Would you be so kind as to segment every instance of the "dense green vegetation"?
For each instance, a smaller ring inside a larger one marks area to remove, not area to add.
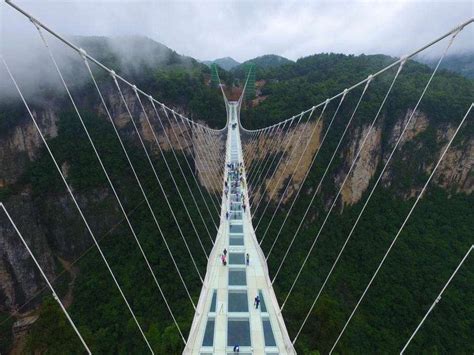
[[[341,353],[398,353],[473,241],[471,232],[474,228],[473,196],[440,189],[432,184],[407,225],[381,271],[342,338],[337,350]],[[457,126],[473,99],[473,81],[442,71],[434,80],[420,107],[429,119],[430,127],[399,149],[394,156],[387,174],[389,183],[378,187],[352,236],[347,248],[329,280],[296,344],[299,353],[328,352],[396,233],[414,200],[406,197],[412,189],[419,189],[426,180],[443,143],[437,132],[446,130],[447,125]],[[248,107],[244,114],[244,127],[261,127],[286,118],[323,100],[389,63],[392,59],[383,56],[357,57],[329,54],[300,59],[296,64],[279,67],[268,73],[268,81],[261,93],[269,97],[256,107]],[[471,257],[409,348],[409,353],[469,353],[473,351],[474,305],[468,301],[474,297],[474,261]],[[349,166],[344,167],[344,158],[359,126],[366,124],[373,119],[393,75],[392,71],[372,85],[338,154],[307,217],[275,284],[276,296],[283,302],[300,267],[324,220],[342,179],[335,179],[336,175],[344,177]],[[283,312],[291,338],[295,335],[331,267],[370,191],[370,187],[357,204],[343,207],[340,201],[330,216]],[[274,275],[300,222],[299,216],[303,215],[361,92],[357,91],[346,97],[287,222],[268,260],[270,273]],[[430,74],[430,68],[410,61],[402,74],[381,115],[382,143],[380,154],[387,156],[393,145],[392,129],[415,104]],[[265,253],[269,251],[287,213],[289,205],[277,212],[262,246]],[[467,121],[454,145],[460,147],[473,137],[474,125]],[[257,232],[261,238],[276,206],[272,203]],[[324,129],[328,126],[338,102],[329,105],[323,117]],[[262,205],[256,216],[257,221],[263,209]]]
[[[336,350],[341,353],[395,353],[399,351],[473,240],[474,220],[474,196],[430,186]],[[344,254],[296,344],[299,354],[327,353],[413,202],[406,198],[409,189],[419,187],[427,177],[425,168],[435,160],[441,142],[436,142],[436,129],[459,122],[472,98],[473,81],[443,71],[436,79],[421,106],[433,126],[403,147],[394,157],[389,184],[377,189]],[[59,134],[49,142],[62,167],[67,166],[68,176],[100,243],[156,353],[177,354],[183,350],[180,338],[126,223],[123,218],[83,130],[74,113],[65,106],[60,113]],[[71,315],[95,353],[144,354],[147,349],[100,256],[70,200],[46,151],[42,151],[17,184],[30,187],[42,222],[47,226],[62,225],[70,243],[86,253],[76,262],[79,272],[74,283]],[[394,60],[385,56],[349,56],[325,54],[300,59],[296,62],[257,71],[258,77],[268,80],[261,93],[269,97],[259,105],[243,111],[244,127],[261,127],[288,117],[325,99]],[[97,96],[77,88],[84,117],[127,210],[131,212],[130,220],[186,336],[194,313],[161,238],[109,123],[89,108],[97,103]],[[204,85],[209,69],[197,64],[185,65],[172,53],[166,65],[144,65],[137,71],[126,71],[133,81],[163,101],[189,111],[194,118],[203,120],[213,127],[223,127],[225,112],[220,92]],[[474,266],[472,256],[460,272],[410,347],[410,353],[474,353]],[[290,336],[294,336],[367,197],[367,192],[357,204],[337,208],[330,218],[284,312]],[[121,131],[159,222],[196,302],[199,295],[200,282],[150,167],[128,124]],[[278,244],[268,261],[271,274],[275,273],[304,211],[344,128],[345,122],[360,94],[359,90],[348,96],[295,206]],[[278,299],[283,300],[338,188],[332,183],[344,160],[342,154],[335,160],[288,259],[275,285]],[[53,300],[46,296],[39,311],[39,318],[27,340],[27,351],[40,350],[51,354],[82,353],[82,347]],[[425,66],[409,62],[383,112],[382,154],[391,148],[390,132],[394,125],[416,101],[431,71]],[[205,269],[206,261],[161,157],[155,155],[154,164],[202,273]],[[391,70],[371,86],[354,124],[360,126],[372,119],[393,74]],[[9,348],[12,320],[0,318],[0,353]],[[262,248],[268,251],[288,208],[284,206],[277,214]],[[14,127],[16,117],[24,113],[18,104],[0,123],[9,129]],[[48,242],[57,248],[58,256],[66,256],[54,228],[48,235]],[[65,293],[72,278],[65,272],[54,284]],[[456,143],[461,144],[474,133],[473,124],[468,123]],[[207,251],[212,247],[201,222],[196,226]],[[275,207],[271,206],[257,234],[264,230]],[[323,119],[326,128],[337,103],[333,103]],[[177,177],[180,173],[172,155],[165,153]],[[105,60],[127,68],[110,52]],[[112,88],[105,75],[100,80],[106,91]],[[181,191],[187,191],[183,179],[177,179]],[[349,135],[344,142],[344,154],[353,135]],[[191,206],[191,195],[186,192],[182,197]],[[181,162],[193,160],[180,153]],[[197,211],[191,209],[192,217],[198,222]],[[12,191],[0,192],[7,199]],[[232,78],[231,74],[223,73],[221,78]],[[214,222],[206,217],[208,227]]]
[[[235,67],[231,70],[232,74],[239,78],[243,78],[246,74],[248,69],[248,65],[253,64],[256,68],[256,76],[257,80],[264,79],[268,79],[268,74],[271,70],[276,68],[282,66],[293,63],[292,61],[288,59],[281,56],[275,55],[264,55],[246,61],[239,65]]]
[[[474,78],[474,53],[472,52],[448,55],[441,65],[440,67],[462,75],[469,78]],[[429,58],[423,59],[423,57],[420,61],[432,67],[436,66],[436,60]]]
[[[88,199],[85,209],[87,218],[98,224],[97,217],[102,219],[96,235],[121,285],[157,353],[176,353],[181,350],[182,344],[176,329],[140,253],[128,227],[117,209],[117,205],[109,190],[104,176],[75,114],[65,111],[61,116],[58,137],[49,141],[61,166],[68,161],[68,179],[75,192]],[[76,265],[81,269],[74,288],[74,301],[70,309],[73,318],[79,326],[87,341],[98,353],[146,353],[146,347],[96,248],[92,248]],[[193,314],[193,310],[182,285],[178,280],[174,267],[131,172],[109,123],[91,113],[84,112],[83,117],[95,141],[127,211],[133,211],[130,219],[163,289],[176,313],[184,332],[188,331]],[[157,187],[157,182],[142,152],[135,143],[129,142],[130,153],[158,220],[193,297],[196,303],[200,290],[199,279],[168,209],[163,207],[164,197]],[[23,183],[31,185],[36,198],[36,205],[44,219],[56,224],[58,219],[71,226],[69,240],[86,237],[92,243],[77,215],[64,212],[61,208],[74,209],[71,201],[66,198],[65,206],[60,206],[43,197],[63,195],[64,187],[48,155],[44,152],[38,160],[32,163],[23,179]],[[47,301],[41,308],[40,317],[28,338],[28,348],[33,349],[48,349],[48,353],[70,353],[70,349],[80,352],[81,347],[70,333],[68,325],[56,305]],[[206,260],[197,238],[188,221],[179,199],[172,198],[171,203],[201,272],[205,273]],[[175,190],[162,159],[158,159],[154,164],[166,191],[171,192]],[[207,252],[211,247],[210,241],[201,222],[195,224]],[[172,155],[169,151],[166,156],[175,174],[179,177],[179,171]],[[186,204],[192,205],[191,194],[183,193]],[[187,191],[183,179],[178,179],[179,189]],[[196,210],[190,209],[193,219],[200,221]],[[57,283],[58,287],[69,280],[63,276]],[[212,226],[214,222],[207,216],[206,225]],[[181,165],[185,166],[185,157],[181,155]],[[50,236],[52,245],[56,243],[55,236]],[[198,195],[195,185],[193,194]]]
[[[319,54],[299,59],[296,63],[268,69],[265,74],[265,78],[268,82],[262,89],[262,95],[269,97],[258,106],[242,111],[242,118],[244,127],[251,129],[265,126],[290,117],[295,114],[322,102],[387,65],[395,61],[394,58],[380,55],[374,56],[348,56],[340,54]],[[474,90],[473,81],[445,71],[440,71],[435,78],[420,107],[433,121],[446,123],[455,118],[462,117],[471,101]],[[382,113],[392,119],[397,119],[400,114],[405,114],[406,108],[416,103],[415,99],[419,96],[432,71],[428,66],[410,61],[402,71],[394,88],[389,100]],[[393,77],[396,70],[392,69],[378,79],[374,80],[359,111],[361,115],[365,115],[371,107],[379,104]],[[355,96],[352,101],[355,105]]]
[[[61,167],[67,171],[68,179],[109,261],[147,336],[157,353],[177,353],[182,351],[182,342],[128,226],[125,222],[76,114],[59,89],[46,95],[57,96],[53,102],[60,107],[57,137],[48,141]],[[146,353],[146,346],[129,312],[72,203],[45,148],[35,161],[31,162],[14,187],[17,194],[26,186],[31,187],[35,206],[45,227],[55,229],[54,233],[48,233],[49,244],[57,249],[57,255],[73,262],[82,251],[87,251],[76,263],[79,273],[74,284],[71,314],[89,344],[97,353]],[[84,86],[72,85],[73,94],[79,105],[82,115],[109,172],[126,211],[131,213],[130,220],[185,334],[188,332],[194,311],[182,285],[179,281],[172,261],[110,125],[103,115],[98,116],[91,109],[99,105],[98,97],[89,83]],[[127,63],[120,63],[115,52],[107,50],[107,46],[96,39],[82,44],[91,52],[103,53],[101,59],[162,101],[214,127],[222,127],[225,122],[225,109],[220,91],[208,87],[204,82],[209,70],[204,66],[185,60],[172,53],[165,64],[144,65],[137,70],[130,70]],[[122,130],[131,157],[166,239],[195,302],[200,292],[200,281],[169,210],[154,174],[129,124]],[[81,345],[57,306],[54,302],[45,301],[40,309],[39,319],[27,339],[27,348],[56,353],[82,353]],[[189,222],[163,160],[157,152],[154,164],[201,274],[205,273],[206,260],[195,232]],[[21,123],[20,118],[27,119],[22,105],[18,102],[2,103],[2,135],[6,136],[17,125]],[[11,346],[11,329],[13,318],[1,318],[1,330],[0,353]],[[207,252],[211,247],[210,240],[195,208],[189,208],[198,233]],[[97,78],[105,95],[116,95],[109,75],[97,71]],[[70,278],[68,273],[63,273],[55,282],[56,288],[65,294]],[[176,180],[187,205],[191,206],[193,202],[183,179]],[[174,174],[180,176],[177,164],[171,152],[165,152],[165,156]],[[206,214],[205,224],[212,232],[219,216]],[[37,97],[31,103],[33,110],[43,110],[41,98]],[[193,159],[178,152],[181,166],[186,167],[185,158],[193,167]],[[85,76],[77,64],[75,73],[66,72],[67,81],[75,75]],[[11,187],[0,190],[3,202],[12,194]],[[64,250],[61,235],[68,235],[68,250]],[[199,196],[196,185],[191,184],[194,195]],[[150,151],[156,151],[154,144],[150,144]],[[206,194],[208,204],[211,197]]]

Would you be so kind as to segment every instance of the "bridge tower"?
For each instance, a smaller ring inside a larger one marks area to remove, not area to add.
[[[245,98],[248,100],[252,100],[255,98],[256,92],[255,84],[256,80],[256,69],[255,64],[251,63],[250,63],[246,65],[246,75],[247,79],[245,89]]]

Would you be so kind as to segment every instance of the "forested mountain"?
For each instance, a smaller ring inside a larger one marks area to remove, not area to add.
[[[245,76],[248,69],[248,65],[251,64],[255,65],[256,71],[256,79],[262,79],[266,77],[266,73],[268,70],[288,64],[293,63],[292,61],[284,57],[272,54],[257,57],[246,61],[232,69],[231,72],[237,77],[241,78]]]
[[[97,353],[146,353],[146,348],[66,192],[20,101],[16,97],[0,101],[0,200],[7,205],[62,296],[68,301],[68,308],[81,331]],[[340,344],[341,353],[397,353],[473,241],[474,215],[472,160],[474,153],[474,125],[469,119],[425,195]],[[473,100],[474,81],[444,70],[436,76],[403,143],[375,193],[348,248],[295,346],[300,354],[327,353],[403,219],[451,133]],[[179,354],[183,349],[179,336],[165,307],[129,233],[83,131],[63,91],[55,87],[27,97],[59,161],[123,285],[157,354]],[[290,334],[294,336],[391,150],[431,71],[428,66],[409,61],[384,108],[368,148],[329,221],[283,314]],[[81,347],[8,222],[0,216],[0,353],[14,351],[61,354],[80,353]],[[210,68],[147,39],[131,39],[126,48],[133,48],[133,56],[126,61],[111,39],[81,38],[82,46],[164,103],[216,129],[225,125],[225,108],[219,90],[208,86]],[[265,80],[257,103],[247,103],[241,114],[245,128],[263,127],[308,109],[395,60],[386,56],[349,56],[337,54],[318,54],[280,65],[257,69],[257,78]],[[147,211],[91,84],[81,79],[72,91],[99,146],[131,214],[131,219],[169,296],[184,332],[189,330],[194,312],[177,280],[160,238]],[[344,176],[367,127],[376,112],[394,73],[390,71],[372,84],[309,212],[287,263],[274,287],[280,303],[284,298]],[[472,353],[474,349],[474,258],[470,257],[410,347],[413,353]],[[158,217],[183,268],[193,299],[199,298],[200,285],[167,209],[162,207],[164,198],[139,148],[134,133],[107,74],[97,74],[107,102],[114,104],[113,114],[138,165]],[[361,91],[347,96],[310,173],[278,244],[268,261],[270,272],[274,274],[328,162]],[[153,160],[187,236],[193,234],[159,154],[155,150]],[[320,141],[336,107],[332,104],[322,118],[315,141]],[[79,59],[71,59],[68,80],[85,75]],[[262,248],[267,253],[281,224],[272,223]],[[261,222],[265,230],[280,194],[270,201],[270,209]],[[135,115],[141,114],[130,90],[124,92]],[[274,217],[280,223],[289,208],[287,201]],[[205,272],[206,260],[202,254],[198,259],[199,268]],[[295,178],[288,202],[301,180],[301,176]],[[237,70],[221,77],[244,77]],[[192,157],[180,153],[179,158],[194,164]],[[308,130],[316,125],[317,114],[308,123]],[[199,249],[197,240],[190,239],[191,249]],[[305,156],[301,167],[308,167],[311,159]],[[261,192],[270,182],[261,181]],[[191,195],[183,195],[190,204]],[[204,247],[212,248],[209,239]]]
[[[442,68],[462,75],[469,78],[474,78],[474,52],[469,52],[467,53],[448,55],[440,66]],[[432,67],[434,67],[438,62],[434,59],[421,59],[420,62],[424,63]]]
[[[427,191],[339,344],[341,353],[398,353],[462,257],[473,243],[474,211],[472,160],[474,153],[474,125],[470,116]],[[442,69],[435,77],[402,141],[372,198],[339,263],[333,273],[296,345],[299,353],[328,352],[413,202],[446,141],[449,132],[453,132],[474,99],[474,81]],[[330,216],[283,312],[290,334],[295,334],[332,265],[403,127],[411,113],[432,71],[430,67],[410,60],[402,71],[388,99],[360,160],[349,177],[333,212]],[[320,54],[299,59],[296,63],[265,71],[265,83],[260,89],[261,94],[242,111],[243,126],[247,128],[264,127],[292,116],[320,103],[396,60],[386,56],[349,56],[338,54]],[[335,196],[374,117],[395,73],[394,69],[372,82],[363,100],[312,205],[274,286],[280,302],[284,300],[304,258],[326,216]],[[471,257],[408,349],[414,353],[468,353],[473,351],[474,307],[470,301],[474,296],[474,258]],[[322,178],[327,165],[361,92],[361,88],[345,98],[296,202],[268,261],[270,274],[275,274],[315,190]],[[303,178],[301,173],[292,180],[293,187],[288,190],[283,207],[272,215],[281,196],[273,198],[257,232],[268,230],[262,246],[265,253],[269,252]],[[314,145],[321,141],[339,103],[336,99],[321,116],[322,125],[315,125],[322,108],[315,110],[313,117],[296,135],[307,135],[315,129]],[[302,155],[299,170],[305,171],[318,147],[311,144],[311,154]],[[278,190],[281,194],[290,175],[284,175]],[[275,182],[261,181],[261,191]],[[257,221],[263,212],[261,206],[255,213]]]
[[[209,66],[214,63],[216,64],[223,69],[227,70],[228,71],[240,65],[240,63],[230,57],[223,57],[225,58],[220,58],[210,61],[203,61],[203,64],[205,64]]]
[[[246,61],[240,65],[244,66],[251,63],[260,68],[265,69],[278,67],[287,64],[293,63],[294,62],[284,57],[272,54],[268,54],[270,55],[265,55],[254,58]]]

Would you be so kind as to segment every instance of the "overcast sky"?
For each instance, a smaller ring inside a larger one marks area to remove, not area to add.
[[[16,0],[15,2],[52,28],[65,35],[97,35],[110,36],[138,34],[147,36],[168,46],[178,52],[201,60],[229,56],[241,61],[265,54],[278,54],[294,60],[300,57],[321,52],[364,53],[368,54],[381,53],[399,56],[422,45],[468,19],[473,17],[474,7],[472,0],[440,1],[334,1],[257,1],[197,1],[79,0],[62,1],[42,0]],[[27,20],[2,1],[0,6],[2,23],[1,48],[6,52],[11,45],[21,46],[23,39],[36,36]],[[459,52],[474,49],[474,24],[458,38],[452,51]]]

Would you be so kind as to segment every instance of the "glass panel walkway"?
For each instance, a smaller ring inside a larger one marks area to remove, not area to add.
[[[272,289],[264,256],[255,237],[249,209],[243,210],[243,203],[248,205],[245,170],[242,158],[238,117],[238,107],[236,102],[229,102],[228,108],[229,116],[226,165],[226,185],[228,192],[223,194],[220,226],[214,247],[210,255],[205,279],[185,351],[184,354],[234,354],[234,347],[238,346],[241,354],[296,354],[288,336],[275,295]],[[255,303],[256,295],[261,300],[257,309]]]

